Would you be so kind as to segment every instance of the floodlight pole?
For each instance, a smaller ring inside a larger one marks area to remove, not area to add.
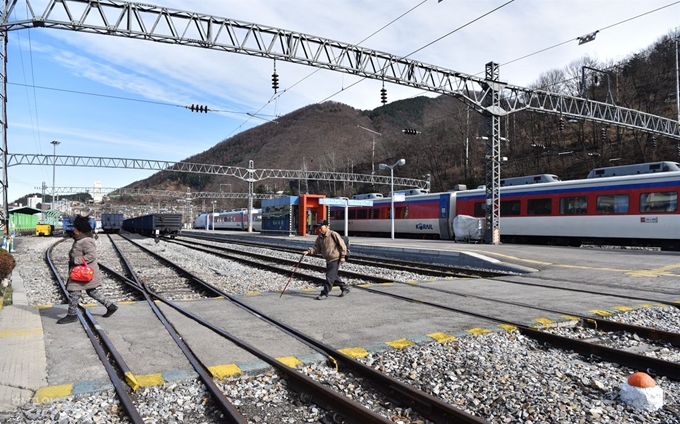
[[[53,154],[54,158],[53,167],[53,174],[52,195],[52,203],[51,210],[55,211],[54,210],[55,204],[55,182],[56,160],[56,146],[60,144],[60,142],[56,140],[54,140],[50,143],[53,145]]]
[[[372,166],[371,175],[375,174],[374,164],[375,158],[375,136],[373,136],[372,143]],[[363,129],[377,135],[382,136],[382,133],[378,132],[375,131],[357,124],[356,126],[359,128]]]
[[[395,239],[395,229],[394,222],[395,218],[394,205],[394,182],[393,171],[396,166],[402,166],[407,162],[402,158],[392,165],[379,164],[379,169],[383,169],[390,168],[391,189],[391,193],[390,197],[391,201],[391,239]]]

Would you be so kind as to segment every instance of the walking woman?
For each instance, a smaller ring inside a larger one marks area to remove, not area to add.
[[[57,324],[65,324],[77,321],[77,310],[82,294],[82,290],[86,291],[88,295],[106,307],[107,311],[102,317],[110,317],[118,308],[115,304],[105,297],[100,288],[102,285],[102,276],[98,266],[96,243],[93,237],[92,230],[87,217],[81,216],[76,216],[73,224],[74,242],[69,254],[69,274],[71,269],[77,265],[83,265],[83,258],[94,271],[93,279],[89,282],[80,283],[69,279],[67,283],[67,290],[69,293],[69,305],[67,315],[57,321]]]

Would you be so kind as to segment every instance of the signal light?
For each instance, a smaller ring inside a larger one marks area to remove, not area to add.
[[[383,105],[387,103],[387,91],[384,87],[380,90],[381,96],[380,94],[381,100],[381,102]]]
[[[278,75],[275,71],[272,75],[272,88],[273,88],[275,93],[277,93],[278,87],[279,89]]]
[[[413,135],[415,134],[419,134],[420,132],[415,129],[410,129],[410,128],[408,129],[404,129],[401,131],[405,134],[409,134]]]
[[[209,110],[208,106],[202,105],[196,105],[192,104],[190,108],[189,108],[192,112],[207,113]]]

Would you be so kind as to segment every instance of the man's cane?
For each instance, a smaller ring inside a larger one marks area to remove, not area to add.
[[[296,265],[289,279],[280,295],[281,298],[282,296],[289,284],[292,278],[298,267],[304,258],[304,253]]]

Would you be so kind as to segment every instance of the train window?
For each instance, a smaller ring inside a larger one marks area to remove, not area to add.
[[[344,210],[338,210],[336,211],[335,212],[335,219],[342,220],[344,220],[345,215]]]
[[[373,208],[369,210],[369,219],[379,219],[380,217],[380,210],[375,208]]]
[[[560,214],[564,215],[581,214],[587,214],[587,197],[583,196],[579,196],[577,197],[566,197],[560,199]]]
[[[476,202],[474,205],[474,212],[473,212],[475,217],[485,217],[486,215],[486,206],[484,202]]]
[[[653,193],[644,193],[640,195],[640,212],[677,212],[677,192],[655,192]]]
[[[512,201],[501,201],[500,206],[500,212],[501,216],[520,216],[520,200],[514,200]]]
[[[626,213],[628,213],[629,207],[629,195],[603,195],[597,196],[596,203],[596,212],[599,214]]]
[[[359,209],[356,211],[357,213],[356,219],[367,219],[368,217],[368,211],[365,209]]]
[[[527,202],[527,215],[548,215],[552,214],[552,199],[548,198],[544,198],[542,199],[529,199]]]
[[[349,215],[348,219],[356,219],[356,210],[349,210]]]

